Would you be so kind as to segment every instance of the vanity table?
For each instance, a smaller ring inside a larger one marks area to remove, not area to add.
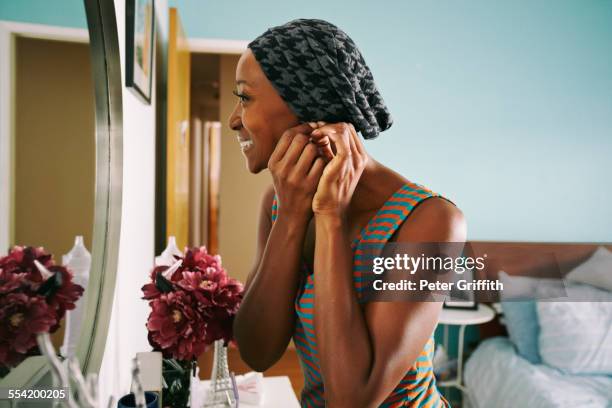
[[[272,376],[263,378],[264,393],[263,404],[257,405],[249,404],[241,401],[238,406],[248,408],[254,407],[265,408],[301,408],[298,399],[293,390],[289,377],[285,376]],[[205,390],[209,387],[210,380],[201,380],[201,389]]]

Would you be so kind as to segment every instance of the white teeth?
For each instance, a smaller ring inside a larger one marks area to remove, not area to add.
[[[248,150],[249,149],[253,146],[253,142],[251,139],[247,139],[242,136],[239,134],[237,134],[236,137],[240,145],[242,151]]]
[[[241,140],[240,142],[240,146],[243,151],[248,149],[253,145],[253,141],[251,140]]]

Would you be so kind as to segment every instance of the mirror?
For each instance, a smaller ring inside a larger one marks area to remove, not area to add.
[[[75,308],[51,325],[53,345],[64,356],[76,355],[84,372],[97,372],[100,366],[110,317],[116,274],[121,207],[122,152],[121,83],[117,29],[113,1],[85,0],[77,9],[73,6],[70,22],[71,28],[42,24],[37,19],[46,19],[54,5],[46,2],[24,2],[12,8],[3,9],[0,14],[0,162],[0,256],[7,256],[7,249],[15,246],[43,248],[45,253],[52,254],[55,265],[67,265],[73,274],[73,282],[82,286],[82,294],[72,286],[72,300],[78,300]],[[50,378],[46,362],[35,346],[24,350],[11,343],[10,333],[23,333],[32,314],[26,304],[20,305],[11,294],[11,289],[0,280],[0,318],[5,326],[0,337],[0,387],[20,387],[49,384]],[[89,264],[83,245],[91,255]]]

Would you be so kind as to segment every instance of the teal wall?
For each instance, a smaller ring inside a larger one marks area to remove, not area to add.
[[[275,0],[237,1],[170,0],[170,6],[178,6],[188,37],[199,37],[250,40],[269,27],[300,17],[327,19],[344,29],[360,47],[395,119],[395,124],[377,140],[367,142],[366,146],[373,156],[408,177],[446,195],[457,203],[467,216],[470,238],[489,240],[577,241],[612,241],[612,7],[612,2],[599,0],[439,1],[395,1],[357,2],[350,0],[279,1]]]
[[[69,27],[76,28],[87,28],[87,24],[83,0],[0,0],[0,20],[4,20]]]
[[[269,27],[300,17],[315,17],[330,20],[350,34],[359,45],[395,119],[395,125],[378,139],[365,144],[373,156],[411,179],[424,184],[454,200],[467,216],[470,239],[497,240],[571,241],[612,242],[612,80],[612,1],[595,0],[439,1],[413,1],[357,2],[346,0],[277,1],[271,0],[222,2],[198,0],[170,0],[170,6],[178,6],[188,35],[194,37],[250,40]],[[84,27],[84,14],[79,1],[0,0],[0,19]],[[27,11],[34,7],[40,12],[32,14]]]

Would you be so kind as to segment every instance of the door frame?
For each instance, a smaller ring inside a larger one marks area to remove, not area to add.
[[[157,60],[156,67],[156,86],[160,86],[159,81],[164,81],[161,85],[164,89],[163,95],[158,88],[156,95],[157,106],[164,105],[162,111],[158,112],[156,136],[156,171],[155,194],[156,198],[155,247],[155,254],[161,253],[167,245],[167,171],[166,167],[167,163],[167,92],[168,46],[167,41],[163,45],[166,49],[161,61],[165,66],[160,67]],[[186,37],[190,54],[208,53],[222,55],[239,55],[247,49],[248,41],[223,39]],[[156,37],[156,47],[162,38]],[[159,118],[160,114],[165,116]]]
[[[190,53],[201,53],[224,54],[233,54],[240,55],[247,47],[249,41],[239,40],[218,39],[204,38],[188,38],[188,41]]]
[[[89,34],[87,29],[73,28],[0,20],[0,220],[6,220],[0,227],[0,257],[8,249],[14,229],[13,220],[14,207],[13,198],[14,188],[12,178],[14,171],[14,142],[13,137],[15,129],[15,112],[14,108],[15,96],[15,53],[16,37],[21,37],[77,43],[89,43]]]

